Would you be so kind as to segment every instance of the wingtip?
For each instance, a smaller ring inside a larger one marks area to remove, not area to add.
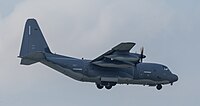
[[[121,42],[121,44],[134,44],[135,45],[137,43],[131,42]]]

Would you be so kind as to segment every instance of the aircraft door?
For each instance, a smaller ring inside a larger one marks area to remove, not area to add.
[[[143,73],[143,78],[147,78],[147,79],[151,77],[152,71],[150,70],[144,70]]]

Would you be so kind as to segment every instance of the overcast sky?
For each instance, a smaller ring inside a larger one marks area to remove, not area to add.
[[[199,66],[200,52],[200,0],[110,0],[0,0],[0,61],[0,106],[89,106],[93,105],[100,106],[105,106],[109,105],[116,106],[154,106],[158,105],[167,106],[199,106],[200,96],[200,70]],[[29,66],[20,66],[20,61],[17,57],[20,49],[23,30],[25,22],[28,18],[35,18],[39,23],[45,37],[52,51],[61,54],[82,58],[93,59],[100,55],[119,43],[127,41],[135,42],[136,46],[132,50],[132,52],[139,52],[140,47],[144,46],[147,57],[143,62],[152,62],[166,64],[171,70],[171,71],[179,76],[179,81],[172,86],[168,85],[164,86],[162,90],[158,91],[153,87],[134,85],[119,85],[110,90],[98,90],[94,84],[79,82],[61,74],[50,68],[39,63]]]

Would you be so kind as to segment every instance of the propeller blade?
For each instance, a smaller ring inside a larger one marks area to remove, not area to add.
[[[143,60],[144,54],[143,56],[144,51],[144,47],[142,47],[141,50],[140,62],[144,61]]]

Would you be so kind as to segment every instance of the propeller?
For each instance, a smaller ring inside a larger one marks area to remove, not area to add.
[[[139,50],[141,50],[140,59],[141,64],[142,62],[144,57],[143,52],[144,54],[144,47],[143,47]]]

